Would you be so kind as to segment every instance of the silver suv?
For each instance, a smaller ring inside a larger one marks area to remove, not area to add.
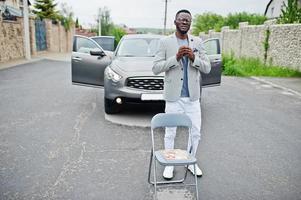
[[[135,103],[163,102],[164,73],[157,76],[152,73],[152,68],[154,57],[159,45],[159,41],[163,36],[159,35],[139,34],[137,35],[127,35],[122,38],[112,56],[109,52],[104,51],[100,45],[91,38],[80,36],[75,36],[74,39],[72,57],[72,82],[76,84],[81,84],[99,86],[104,86],[104,101],[105,111],[108,115],[120,112],[124,104]],[[218,39],[210,39],[203,42],[211,62],[212,68],[209,74],[202,74],[203,80],[201,85],[206,86],[219,85],[221,80],[221,63],[220,44]]]

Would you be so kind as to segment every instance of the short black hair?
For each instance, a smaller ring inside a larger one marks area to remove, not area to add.
[[[188,13],[191,17],[191,15],[190,11],[189,11],[185,9],[180,9],[182,10],[179,10],[176,14],[175,18],[177,18],[177,16],[181,13]]]

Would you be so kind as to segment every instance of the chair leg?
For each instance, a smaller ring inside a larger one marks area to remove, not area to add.
[[[152,198],[156,200],[157,198],[157,184],[156,175],[157,177],[156,172],[156,160],[154,158],[153,151],[152,149],[151,152],[149,166],[148,180],[149,184],[153,184],[154,186],[154,198]],[[150,179],[152,168],[152,163],[154,159],[154,180],[155,181],[151,181]]]
[[[198,183],[196,171],[196,164],[194,164],[194,170],[195,182],[196,196],[196,200],[200,199],[198,197]]]
[[[155,194],[155,199],[157,199],[157,181],[156,168],[157,166],[155,158],[154,161],[154,188],[155,192],[154,196]]]
[[[153,152],[151,149],[151,153],[149,165],[148,181],[149,184],[153,184],[152,183],[150,179],[152,167],[153,153]]]

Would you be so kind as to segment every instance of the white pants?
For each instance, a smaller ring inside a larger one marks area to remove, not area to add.
[[[184,97],[175,102],[170,102],[166,101],[165,113],[184,113],[189,116],[192,122],[191,136],[192,138],[192,155],[196,155],[197,150],[198,146],[201,136],[200,129],[201,131],[201,109],[199,100],[195,101],[190,101],[189,97]],[[165,137],[164,139],[165,149],[173,149],[174,147],[174,141],[176,134],[176,128],[166,128],[165,131]],[[188,140],[187,151],[189,151],[191,147],[190,136]]]

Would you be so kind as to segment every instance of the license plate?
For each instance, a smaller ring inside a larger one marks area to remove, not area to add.
[[[142,94],[141,96],[141,100],[145,101],[146,100],[155,100],[153,101],[158,100],[163,100],[163,94]]]

